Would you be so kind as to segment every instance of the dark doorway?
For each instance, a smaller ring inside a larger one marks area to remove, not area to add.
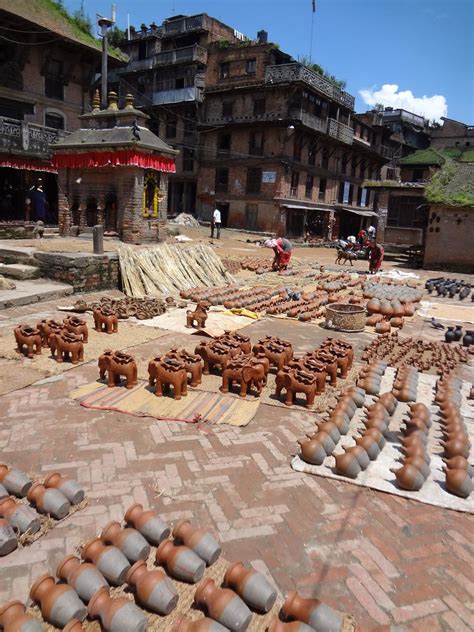
[[[306,211],[302,210],[296,210],[292,209],[287,211],[286,232],[288,237],[302,237],[304,233],[306,221]]]
[[[258,215],[258,204],[247,204],[246,209],[246,216],[245,229],[252,231],[257,231]]]
[[[223,228],[228,226],[229,210],[229,203],[219,203],[216,205],[221,214],[221,225]]]

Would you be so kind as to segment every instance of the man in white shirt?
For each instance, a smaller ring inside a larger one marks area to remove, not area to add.
[[[217,208],[213,211],[213,215],[211,223],[211,238],[215,237],[214,236],[214,229],[216,229],[216,238],[220,240],[221,220],[221,214],[220,210]]]

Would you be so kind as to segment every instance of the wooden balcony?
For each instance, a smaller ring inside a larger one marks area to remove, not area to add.
[[[209,30],[210,26],[210,20],[205,14],[188,17],[183,17],[178,19],[166,20],[162,26],[162,36],[165,37],[180,35],[184,33],[200,30]]]
[[[152,97],[153,105],[157,105],[174,103],[195,101],[200,102],[203,100],[203,92],[201,88],[196,86],[192,86],[179,89],[161,90],[152,93]]]
[[[47,158],[51,156],[50,145],[57,142],[67,134],[67,132],[33,123],[29,123],[19,120],[8,118],[0,117],[0,151],[7,151],[19,155],[32,156],[42,158]]]
[[[352,145],[353,143],[354,132],[353,128],[334,119],[328,119],[329,123],[328,130],[328,134],[333,137],[347,144]]]
[[[301,122],[305,126],[317,131],[324,133],[328,133],[328,119],[322,119],[311,114],[297,107],[291,108],[290,109],[289,115],[291,119],[295,119]]]
[[[190,46],[166,51],[162,51],[146,59],[140,60],[134,60],[129,62],[126,67],[119,70],[120,74],[154,69],[158,67],[176,65],[176,64],[198,62],[203,64],[207,64],[207,49],[198,45]]]
[[[319,74],[311,70],[302,64],[298,63],[285,64],[268,66],[265,73],[265,83],[270,84],[275,84],[297,82],[303,82],[330,99],[351,110],[354,110],[355,99],[352,95],[342,90],[336,85]]]

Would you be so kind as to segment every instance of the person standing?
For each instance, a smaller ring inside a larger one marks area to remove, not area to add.
[[[211,224],[211,238],[215,237],[214,236],[214,230],[216,230],[216,238],[220,240],[221,222],[221,213],[219,209],[217,208],[216,207],[213,213]]]
[[[381,267],[384,256],[384,247],[380,244],[374,240],[371,244],[369,252],[369,274],[375,274],[379,272]]]

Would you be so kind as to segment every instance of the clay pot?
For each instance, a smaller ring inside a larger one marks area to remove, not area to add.
[[[135,588],[136,593],[141,604],[149,610],[164,615],[168,615],[176,606],[178,602],[178,595],[174,586],[164,573],[159,569],[148,571],[145,560],[138,560],[131,568],[127,574],[127,583]]]
[[[280,621],[277,616],[274,616],[268,628],[268,632],[314,632],[314,628],[304,623],[299,621],[285,622]]]
[[[380,307],[379,311],[382,315],[386,317],[390,317],[393,316],[393,309],[391,303],[385,299],[380,300]]]
[[[17,548],[18,542],[14,531],[12,527],[8,521],[4,519],[0,519],[0,557],[7,555]]]
[[[73,619],[64,627],[62,632],[82,632],[84,629],[81,622],[77,619]]]
[[[469,463],[465,457],[459,455],[451,458],[452,459],[444,459],[445,464],[447,469],[462,469],[468,472],[472,479],[474,475],[474,467],[471,465]]]
[[[285,617],[306,623],[314,629],[323,632],[338,632],[342,629],[343,619],[341,614],[325,604],[316,599],[307,599],[303,598],[295,591],[291,591],[288,595],[283,605],[281,610]]]
[[[94,538],[83,548],[82,555],[83,559],[96,565],[107,581],[114,586],[119,586],[123,584],[130,567],[128,560],[120,550],[114,546],[106,546],[100,538]]]
[[[419,445],[426,446],[428,438],[426,433],[418,430],[414,430],[408,433],[400,439],[401,444],[406,448],[410,447],[414,445]]]
[[[374,314],[366,318],[365,324],[368,326],[374,326],[378,323],[384,320],[384,317],[380,314]]]
[[[20,534],[27,533],[33,534],[40,530],[41,524],[40,518],[36,511],[24,504],[16,503],[13,498],[8,497],[0,501],[0,516],[4,517]]]
[[[241,562],[236,562],[228,568],[224,577],[224,583],[234,590],[244,601],[247,605],[256,610],[265,613],[270,611],[276,601],[277,595],[276,591],[262,574],[250,569],[245,568]]]
[[[130,506],[124,516],[126,523],[131,525],[136,529],[152,544],[157,546],[170,535],[170,528],[164,521],[160,519],[157,512],[153,510],[144,511],[141,504],[136,503]]]
[[[402,448],[402,453],[407,460],[413,457],[420,457],[424,458],[429,463],[429,456],[426,451],[426,447],[422,444],[414,444],[414,445],[407,447]]]
[[[19,497],[25,497],[33,482],[28,477],[28,476],[19,470],[15,469],[10,469],[4,464],[0,464],[0,481],[8,492],[13,495]]]
[[[232,590],[225,588],[218,588],[213,579],[207,578],[201,582],[196,590],[194,598],[196,603],[201,606],[206,608],[210,616],[230,630],[234,632],[240,632],[247,629],[251,621],[252,613],[242,599]]]
[[[381,449],[383,448],[386,442],[386,440],[384,436],[381,431],[376,428],[371,427],[373,428],[368,428],[363,432],[363,436],[369,436],[373,438],[377,443]]]
[[[364,448],[360,445],[356,445],[346,449],[346,453],[353,454],[357,459],[362,470],[365,470],[368,466],[370,462],[369,456]]]
[[[357,410],[357,406],[353,398],[349,395],[345,395],[339,399],[337,405],[337,409],[344,411],[348,416],[350,420]]]
[[[455,335],[454,328],[453,326],[449,327],[448,325],[447,331],[445,333],[445,342],[448,343],[452,343],[455,339]]]
[[[415,308],[413,304],[409,302],[404,304],[404,314],[406,317],[410,317],[414,315],[415,312]]]
[[[334,443],[337,444],[341,437],[340,431],[338,427],[335,423],[331,421],[327,421],[318,425],[318,432],[324,432],[330,435]]]
[[[228,628],[224,627],[218,622],[206,617],[194,621],[190,621],[184,617],[177,620],[173,628],[174,632],[228,632]]]
[[[354,478],[360,473],[361,469],[360,465],[355,455],[349,452],[344,452],[343,454],[335,455],[335,468],[337,473],[343,476]]]
[[[143,536],[135,529],[129,528],[122,529],[118,521],[111,521],[103,529],[100,537],[104,543],[116,546],[125,556],[131,562],[135,562],[141,559],[147,559],[150,552],[150,546]]]
[[[318,465],[322,464],[327,455],[326,451],[321,443],[318,439],[314,438],[307,441],[301,440],[297,440],[301,448],[301,455],[303,460],[311,464]]]
[[[400,388],[402,389],[393,389],[393,393],[396,398],[401,402],[405,403],[415,401],[416,397],[416,389],[409,388],[405,387]]]
[[[418,430],[426,434],[428,433],[428,429],[425,423],[421,420],[414,418],[405,421],[406,427],[404,431],[403,430],[404,434],[408,434],[414,430]]]
[[[0,485],[0,500],[1,500],[8,497],[9,496],[9,492],[6,489],[1,483]]]
[[[404,324],[404,319],[401,317],[395,316],[397,317],[392,317],[389,322],[390,322],[390,326],[395,328],[399,328],[399,329],[403,328]]]
[[[55,519],[60,520],[67,516],[71,508],[70,504],[66,497],[59,490],[54,488],[46,489],[44,485],[36,481],[30,488],[27,494],[28,501],[33,502],[39,511],[42,513],[51,515]]]
[[[84,491],[76,481],[66,476],[63,476],[59,473],[55,472],[48,475],[44,481],[44,486],[47,488],[55,488],[62,492],[62,493],[69,501],[73,505],[79,504],[84,498]]]
[[[149,622],[145,614],[131,601],[125,597],[111,598],[108,588],[102,588],[94,595],[89,603],[88,608],[89,615],[93,618],[100,618],[102,626],[106,632],[144,632],[148,627]]]
[[[470,450],[470,443],[466,440],[452,439],[452,440],[441,443],[445,450],[446,456],[448,459],[457,456],[462,456],[468,458]]]
[[[370,460],[375,460],[380,453],[380,448],[377,442],[374,438],[369,435],[363,435],[360,437],[356,438],[356,445],[361,446],[366,452]]]
[[[369,314],[378,314],[380,311],[381,306],[380,301],[380,300],[374,297],[369,300],[366,306],[366,308]]]
[[[56,569],[56,576],[60,579],[65,580],[77,593],[86,604],[96,592],[103,587],[108,587],[108,583],[99,570],[94,564],[88,563],[81,563],[79,559],[73,555],[69,555],[62,560],[58,565]]]
[[[214,537],[205,529],[201,528],[193,528],[189,520],[181,520],[175,526],[173,530],[173,536],[176,540],[180,541],[198,555],[201,559],[205,561],[207,566],[214,564],[219,557],[221,552],[221,547]]]
[[[383,405],[386,410],[391,417],[394,413],[398,404],[398,400],[395,397],[392,392],[387,392],[380,395],[376,403]]]
[[[191,583],[195,583],[201,579],[204,573],[206,565],[204,561],[193,551],[185,546],[176,546],[171,541],[167,540],[161,543],[157,549],[156,554],[156,561],[161,564],[165,565],[170,574],[177,578]]]
[[[76,592],[68,584],[56,584],[53,577],[46,574],[37,579],[32,586],[30,592],[30,598],[39,605],[44,619],[57,627],[62,628],[72,619],[84,620],[87,614],[86,608],[79,598]]]
[[[0,608],[0,626],[4,632],[42,632],[43,628],[42,623],[32,616],[26,613],[26,607],[21,601],[13,600],[10,601]]]
[[[413,491],[418,491],[422,486],[425,480],[423,476],[419,470],[411,465],[405,465],[398,469],[392,468],[389,470],[396,475],[397,485],[402,489]]]
[[[429,409],[422,403],[413,403],[408,405],[412,415],[420,419],[426,423],[427,427],[430,427],[431,423],[431,415]]]
[[[351,397],[354,402],[359,409],[364,405],[366,394],[363,388],[353,387],[345,391],[344,395]]]
[[[429,465],[423,457],[419,456],[409,458],[405,458],[402,464],[405,465],[409,465],[414,467],[419,470],[425,479],[430,475],[430,469]]]
[[[473,484],[472,479],[467,471],[463,469],[450,469],[444,468],[446,475],[446,487],[449,492],[466,499],[471,493],[473,489]]]

